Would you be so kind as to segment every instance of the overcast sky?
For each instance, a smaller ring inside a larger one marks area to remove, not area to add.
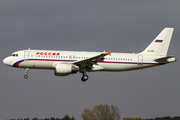
[[[67,50],[99,51],[98,52],[106,51],[135,53],[143,51],[160,32],[166,27],[175,27],[174,32],[168,53],[168,55],[175,55],[178,60],[180,59],[179,53],[180,49],[180,0],[160,0],[156,1],[132,0],[115,0],[111,1],[101,0],[80,0],[72,1],[66,0],[62,1],[58,0],[35,0],[31,1],[19,0],[13,1],[1,0],[0,3],[0,82],[0,119],[4,120],[12,118],[31,118],[35,117],[42,118],[47,118],[54,117],[61,118],[67,114],[75,117],[77,120],[81,120],[81,115],[84,109],[88,108],[92,109],[96,105],[102,104],[115,105],[121,110],[121,117],[134,117],[151,118],[167,116],[179,116],[180,106],[180,76],[179,71],[180,65],[179,61],[169,64],[157,67],[128,72],[104,72],[88,73],[90,79],[84,83],[79,79],[83,76],[79,73],[65,77],[60,77],[54,76],[54,72],[50,70],[30,70],[28,80],[24,79],[25,70],[23,69],[9,67],[3,64],[3,59],[15,51],[29,48],[34,49]]]

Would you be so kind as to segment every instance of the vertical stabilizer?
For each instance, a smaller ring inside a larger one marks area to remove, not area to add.
[[[169,46],[173,32],[174,28],[164,28],[162,31],[151,43],[143,52],[140,53],[143,54],[152,55],[161,56],[166,56]]]

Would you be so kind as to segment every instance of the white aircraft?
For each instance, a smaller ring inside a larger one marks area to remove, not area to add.
[[[87,79],[88,81],[88,76],[85,72],[106,71],[116,72],[125,71],[136,70],[141,69],[163,65],[168,63],[175,62],[176,60],[174,56],[166,56],[169,46],[174,28],[164,28],[162,31],[151,43],[144,51],[136,54],[134,53],[112,53],[112,51],[108,52],[96,52],[74,51],[65,51],[43,50],[22,50],[12,53],[12,56],[6,57],[3,61],[3,63],[9,66],[19,68],[24,68],[26,69],[26,73],[23,78],[28,78],[28,70],[31,69],[49,69],[54,70],[54,74],[57,76],[66,76],[79,72],[83,75],[81,79],[84,83]]]

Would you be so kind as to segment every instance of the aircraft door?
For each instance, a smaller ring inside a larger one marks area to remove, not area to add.
[[[139,55],[137,56],[138,58],[138,65],[143,65],[143,55]]]
[[[30,51],[24,51],[24,61],[29,60]]]
[[[69,60],[74,60],[75,61],[76,60],[76,56],[74,55],[69,55]]]

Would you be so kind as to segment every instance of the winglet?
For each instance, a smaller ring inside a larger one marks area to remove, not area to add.
[[[111,55],[112,51],[111,51],[107,53],[110,57]]]

